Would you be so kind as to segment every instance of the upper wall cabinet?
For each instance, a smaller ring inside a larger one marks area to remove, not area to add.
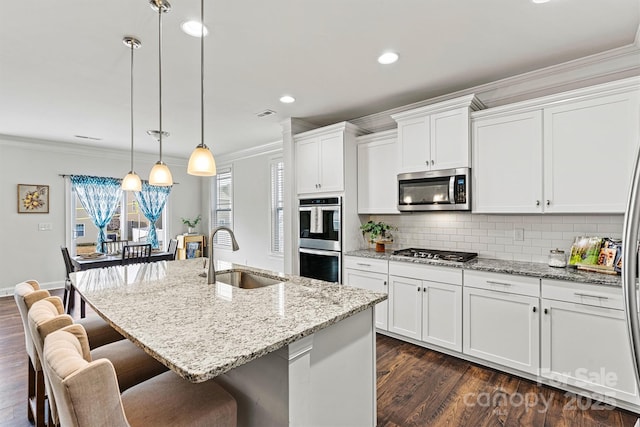
[[[398,170],[397,159],[398,150],[397,145],[397,130],[392,130],[373,134],[357,137],[357,158],[358,168],[357,172],[358,214],[380,214],[399,213],[397,209],[398,196],[397,177]]]
[[[483,106],[473,94],[458,98],[395,114],[391,116],[398,124],[398,164],[400,173],[466,167],[470,167],[470,144],[469,119],[470,111],[480,110]]]
[[[639,139],[640,99],[640,78],[632,78],[474,113],[472,119],[473,161],[473,211],[481,213],[624,213],[628,188]]]

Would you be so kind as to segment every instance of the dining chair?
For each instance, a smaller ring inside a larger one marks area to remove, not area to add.
[[[175,260],[177,249],[178,244],[178,240],[176,239],[170,239],[168,247],[168,251],[171,255],[171,260]]]
[[[151,244],[131,244],[123,247],[122,254],[122,259],[121,264],[124,265],[136,263],[145,263],[150,261],[151,251]]]
[[[28,324],[28,312],[32,305],[38,301],[50,297],[49,291],[40,288],[39,283],[35,280],[27,280],[16,285],[14,289],[14,297],[23,325],[26,349],[28,357],[27,416],[37,427],[45,425],[45,388],[44,377],[41,365]],[[92,316],[79,321],[85,328],[88,334],[91,348],[110,343],[125,338],[97,316]]]
[[[72,263],[68,248],[64,246],[60,246],[65,265],[66,272],[65,283],[65,287],[63,297],[64,306],[66,310],[67,314],[71,314],[71,310],[74,308],[75,302],[75,289],[69,275],[76,270],[75,269]],[[86,304],[82,296],[80,299],[80,317],[84,318],[86,314]]]
[[[118,254],[122,253],[123,247],[129,244],[131,242],[128,240],[110,240],[102,242],[102,253],[110,255]]]
[[[92,347],[91,339],[83,325],[74,322],[72,318],[64,313],[62,306],[62,302],[59,297],[53,296],[35,302],[28,311],[28,327],[31,335],[38,360],[42,361],[45,338],[51,333],[60,329],[68,327],[81,328],[87,339],[85,350],[88,358],[105,358],[111,361],[115,369],[121,392],[141,382],[167,371],[167,367],[148,355],[132,342],[126,339],[121,339],[96,347]],[[45,386],[49,400],[50,415],[57,426],[59,420],[56,402],[56,396],[51,394],[50,378],[45,373]]]
[[[86,353],[85,336],[81,327],[75,325],[51,333],[45,338],[43,364],[57,403],[61,425],[75,427],[106,425],[117,427],[157,426],[164,425],[233,427],[237,425],[237,403],[229,393],[213,380],[195,384],[183,379],[171,371],[166,372],[132,387],[121,393],[113,365],[108,359],[97,359]]]

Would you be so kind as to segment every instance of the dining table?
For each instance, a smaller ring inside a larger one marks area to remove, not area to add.
[[[82,271],[90,269],[109,267],[123,264],[122,263],[122,254],[102,254],[80,255],[71,258],[75,271]],[[173,253],[162,251],[152,251],[149,262],[168,261],[175,259]]]

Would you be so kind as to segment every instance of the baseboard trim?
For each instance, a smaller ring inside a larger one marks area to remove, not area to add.
[[[51,290],[58,289],[64,289],[64,281],[55,281],[53,282],[39,283],[41,289]],[[14,294],[14,287],[10,287],[6,288],[0,288],[0,297],[11,296]]]

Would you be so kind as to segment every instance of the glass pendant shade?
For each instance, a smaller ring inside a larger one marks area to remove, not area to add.
[[[131,171],[122,179],[122,190],[127,191],[142,191],[142,185],[140,177],[133,171]]]
[[[188,164],[188,174],[198,176],[212,176],[216,175],[216,164],[213,155],[206,145],[198,145],[191,154]]]
[[[173,185],[173,181],[171,173],[167,165],[161,161],[157,161],[153,167],[150,172],[149,179],[149,184],[157,186],[169,186]]]

